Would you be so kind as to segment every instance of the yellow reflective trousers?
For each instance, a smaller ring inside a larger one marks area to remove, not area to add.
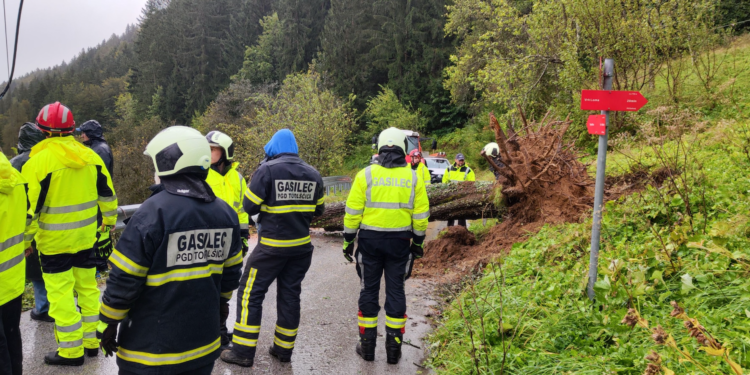
[[[67,271],[56,273],[43,273],[43,278],[46,286],[48,299],[50,303],[49,315],[55,319],[55,335],[58,345],[58,352],[61,357],[68,358],[76,358],[84,355],[84,347],[90,349],[99,348],[99,341],[96,337],[96,330],[99,320],[99,298],[100,292],[97,285],[95,268],[80,268],[74,267]],[[78,296],[78,305],[81,309],[80,314],[77,310],[75,301],[72,297],[74,290]]]

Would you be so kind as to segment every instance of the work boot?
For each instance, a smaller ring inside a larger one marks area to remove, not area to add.
[[[30,316],[31,319],[33,320],[45,322],[49,322],[54,323],[55,321],[47,312],[43,313],[37,313],[35,309],[31,309]]]
[[[386,344],[387,364],[397,364],[401,356],[402,334],[400,333],[386,332]]]
[[[46,354],[44,358],[45,363],[49,365],[66,366],[82,366],[84,363],[84,356],[79,357],[75,358],[67,358],[61,357],[57,351],[53,351]]]
[[[377,328],[366,328],[364,334],[360,333],[360,340],[356,347],[356,353],[362,357],[366,361],[374,361],[375,351],[376,346]]]
[[[278,359],[280,362],[285,363],[291,362],[291,353],[285,354],[287,353],[282,353],[282,351],[276,348],[274,344],[269,347],[269,354],[274,357]]]
[[[94,349],[85,348],[85,353],[87,357],[97,357],[99,352],[99,348],[92,348]]]
[[[250,358],[243,357],[237,354],[232,350],[226,350],[221,353],[220,358],[225,362],[238,365],[242,367],[252,367],[254,360]]]

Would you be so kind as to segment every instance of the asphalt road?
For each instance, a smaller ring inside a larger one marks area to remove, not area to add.
[[[426,316],[434,302],[430,300],[432,287],[427,281],[411,279],[407,281],[408,321],[402,349],[403,357],[398,365],[388,365],[386,361],[384,337],[385,312],[381,309],[378,343],[375,362],[365,362],[353,351],[358,340],[357,317],[357,303],[359,291],[359,281],[354,265],[346,262],[341,253],[342,237],[317,234],[312,237],[315,250],[311,267],[303,283],[302,302],[302,318],[291,364],[282,364],[268,355],[267,349],[272,344],[275,321],[275,282],[270,288],[265,299],[260,337],[254,367],[243,368],[217,360],[213,371],[214,375],[255,374],[423,374],[430,372],[418,366],[424,360],[425,354],[422,339],[431,329]],[[85,366],[72,368],[49,366],[43,363],[44,354],[56,349],[52,323],[37,322],[30,319],[28,311],[21,316],[24,351],[24,374],[80,375],[97,374],[117,374],[117,367],[113,357],[86,358]],[[235,299],[231,301],[229,323],[235,320]],[[381,306],[384,301],[384,285],[381,285]]]

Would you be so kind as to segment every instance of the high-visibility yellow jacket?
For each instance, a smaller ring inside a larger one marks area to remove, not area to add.
[[[429,170],[422,161],[420,164],[419,162],[417,169],[415,169],[417,175],[423,179],[425,185],[430,185],[431,183],[431,175]]]
[[[427,228],[429,215],[429,204],[423,179],[410,166],[387,168],[377,165],[371,165],[359,172],[355,178],[345,206],[344,229],[345,233],[357,233],[358,229],[362,229],[383,232],[394,232],[411,231],[417,236],[424,236]]]
[[[25,240],[24,231],[31,218],[26,191],[26,181],[18,171],[13,168],[4,154],[0,153],[0,306],[16,298],[23,293],[25,284],[25,259],[24,250],[31,245],[31,239]]]
[[[95,152],[78,142],[71,136],[49,138],[39,143],[32,148],[30,159],[24,166],[22,173],[28,183],[28,196],[33,215],[31,224],[26,232],[27,236],[36,240],[38,250],[45,255],[72,254],[94,247],[98,227],[97,218],[97,206],[101,209],[103,225],[115,226],[117,217],[117,200],[111,178],[102,160]]]
[[[447,169],[443,176],[442,183],[445,183],[453,181],[461,182],[462,181],[475,181],[475,174],[473,170],[466,165],[459,167],[454,163],[451,167]]]
[[[232,207],[233,210],[238,214],[240,225],[240,231],[247,231],[249,228],[249,215],[244,211],[243,201],[244,193],[247,186],[247,182],[237,169],[239,163],[235,162],[223,176],[211,168],[206,181],[213,191],[216,197],[221,199]]]

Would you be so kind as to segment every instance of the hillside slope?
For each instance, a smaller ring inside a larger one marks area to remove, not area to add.
[[[750,121],[744,111],[748,104],[746,62],[750,54],[746,37],[741,38],[729,48],[715,51],[725,61],[717,68],[715,90],[701,91],[701,80],[691,75],[684,79],[688,94],[676,105],[670,103],[663,80],[648,94],[651,105],[638,118],[637,134],[614,140],[607,171],[613,174],[643,173],[661,169],[662,184],[652,181],[644,190],[605,205],[595,305],[586,296],[591,221],[544,227],[502,255],[479,274],[466,278],[459,292],[446,289],[446,298],[451,300],[442,313],[439,326],[431,339],[431,366],[441,373],[606,374],[741,374],[750,368],[750,240],[750,180],[746,172],[750,166]]]

